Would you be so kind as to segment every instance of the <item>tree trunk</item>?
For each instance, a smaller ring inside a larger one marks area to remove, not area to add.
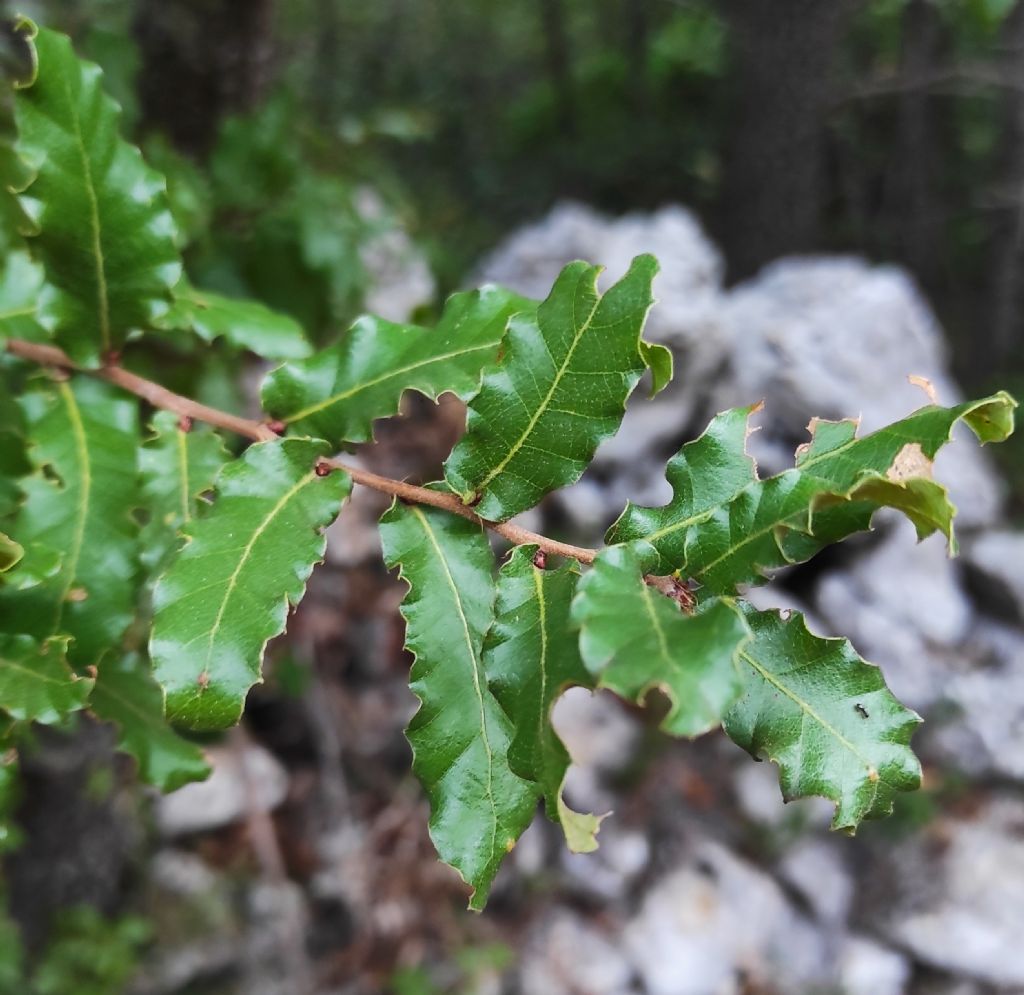
[[[572,79],[570,43],[563,0],[539,0],[548,74],[554,92],[559,126],[565,134],[571,134],[574,129],[575,96]]]
[[[719,0],[731,32],[737,90],[732,133],[727,143],[722,196],[722,227],[731,278],[743,278],[780,255],[816,248],[823,192],[824,130],[834,56],[849,16],[863,0]]]
[[[886,213],[895,228],[898,253],[921,281],[930,286],[936,281],[938,266],[937,251],[942,244],[939,229],[941,209],[935,198],[935,167],[940,158],[936,148],[934,105],[935,97],[923,86],[908,85],[899,96],[897,115],[896,153],[892,158]],[[942,51],[942,23],[934,0],[910,0],[902,20],[902,43],[901,74],[908,83],[925,79],[938,67]]]
[[[1024,196],[1024,0],[1020,0],[1005,21],[1001,40],[1004,53],[1004,71],[1007,76],[1005,137],[1002,152],[1002,177],[998,187],[999,217],[992,264],[992,309],[993,359],[1002,360],[1011,358],[1020,339],[1024,320]]]
[[[144,123],[164,131],[180,150],[201,157],[214,143],[220,122],[226,114],[250,110],[262,97],[267,81],[271,51],[273,0],[140,0],[134,28],[143,60],[137,84]]]

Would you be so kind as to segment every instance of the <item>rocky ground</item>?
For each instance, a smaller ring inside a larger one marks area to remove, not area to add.
[[[155,919],[157,940],[131,990],[136,995],[374,995],[471,995],[812,995],[981,995],[1024,991],[1024,536],[1003,519],[1003,489],[984,452],[966,437],[940,457],[936,475],[952,481],[964,557],[950,562],[938,540],[915,545],[912,534],[890,521],[756,593],[758,604],[801,607],[821,634],[848,634],[862,655],[882,666],[894,691],[928,719],[915,741],[925,762],[926,788],[853,840],[828,833],[829,805],[814,800],[783,806],[772,766],[754,763],[721,735],[690,744],[670,741],[640,712],[578,690],[566,696],[555,715],[575,760],[568,794],[583,810],[612,810],[595,855],[568,855],[555,828],[538,818],[502,872],[485,915],[466,913],[464,886],[434,858],[402,731],[416,705],[406,687],[398,583],[383,570],[373,524],[383,505],[376,495],[360,491],[330,533],[328,558],[251,704],[244,730],[209,748],[217,770],[212,779],[141,807],[128,801],[110,817],[130,858],[116,900]],[[746,284],[724,289],[722,260],[693,217],[681,207],[610,221],[581,206],[567,205],[512,237],[481,265],[478,275],[542,297],[562,263],[577,256],[603,262],[614,278],[639,251],[653,252],[663,264],[648,335],[676,353],[677,381],[653,403],[637,396],[619,436],[604,446],[586,478],[530,516],[535,527],[594,543],[628,498],[654,503],[667,497],[663,462],[719,408],[766,399],[751,448],[765,472],[788,464],[811,416],[861,416],[867,431],[926,402],[907,374],[929,377],[944,404],[958,400],[934,317],[905,272],[851,258],[783,259]],[[380,427],[380,445],[361,454],[367,466],[420,479],[433,478],[459,427],[459,406],[412,401],[407,419]]]

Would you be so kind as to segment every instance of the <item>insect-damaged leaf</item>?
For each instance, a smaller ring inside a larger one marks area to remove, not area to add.
[[[485,371],[480,391],[469,403],[467,432],[449,457],[445,468],[447,483],[486,520],[503,520],[536,505],[545,494],[576,481],[589,464],[599,443],[618,431],[626,401],[652,357],[657,362],[656,381],[665,377],[663,354],[641,349],[641,330],[652,302],[651,284],[659,266],[652,256],[639,256],[622,279],[602,296],[595,287],[600,268],[580,261],[568,264],[535,314],[517,314],[509,324],[505,353],[500,362]]]
[[[629,506],[608,534],[610,542],[645,540],[659,552],[658,569],[676,571],[703,584],[705,594],[730,593],[742,584],[760,582],[766,570],[809,558],[823,545],[869,527],[873,513],[882,505],[899,509],[914,523],[920,538],[941,530],[954,548],[952,522],[955,511],[943,487],[930,479],[931,462],[959,419],[965,421],[983,441],[1001,441],[1012,431],[1014,400],[1004,393],[947,409],[931,405],[896,423],[858,440],[854,422],[816,422],[813,441],[798,452],[797,467],[765,480],[753,480],[738,490],[732,490],[740,482],[743,457],[737,448],[733,460],[719,460],[724,472],[710,486],[717,491],[701,502],[690,498],[687,465],[699,455],[709,470],[715,465],[707,457],[712,430],[737,416],[734,411],[719,417],[705,436],[685,447],[670,465],[669,474],[677,494],[665,508],[646,509]],[[739,431],[733,424],[732,444],[739,445]]]
[[[148,661],[136,654],[122,654],[108,659],[101,665],[88,707],[100,719],[112,722],[118,727],[117,748],[135,758],[141,779],[165,791],[171,791],[189,782],[205,778],[210,773],[201,750],[171,729],[164,716],[163,694],[150,671]]]
[[[321,477],[315,467],[331,450],[325,442],[295,439],[255,444],[222,471],[217,481],[217,498],[208,512],[183,528],[187,540],[158,581],[153,596],[155,614],[150,647],[156,678],[165,690],[167,715],[173,722],[195,729],[222,729],[240,718],[247,690],[260,679],[263,650],[268,640],[284,630],[288,606],[298,604],[314,564],[321,560],[325,547],[324,529],[334,519],[352,484],[348,475],[336,469]]]
[[[475,291],[450,296],[436,329],[392,323],[370,315],[360,318],[339,342],[305,361],[286,364],[270,374],[262,390],[263,405],[271,416],[300,431],[312,433],[338,444],[371,440],[373,420],[397,414],[403,391],[415,390],[433,400],[448,391],[465,400],[479,388],[481,369],[496,357],[509,317],[518,311],[534,312],[536,304],[499,287],[487,286]]]
[[[593,680],[580,659],[577,635],[570,623],[570,605],[580,576],[574,562],[553,571],[534,566],[535,546],[517,546],[498,576],[495,622],[484,643],[484,663],[491,689],[511,720],[514,732],[508,756],[513,772],[541,786],[549,819],[560,823],[571,851],[588,852],[596,849],[600,817],[571,810],[563,799],[563,786],[570,759],[551,722],[551,711],[558,697],[570,686],[593,687]]]
[[[410,685],[421,703],[406,732],[414,752],[413,767],[431,802],[430,835],[442,860],[456,869],[473,889],[469,906],[481,910],[501,861],[532,819],[539,788],[515,774],[509,764],[508,750],[515,730],[488,685],[482,657],[483,640],[494,619],[493,554],[480,526],[438,509],[395,504],[382,516],[380,529],[385,559],[390,568],[398,567],[409,588],[401,609],[406,622],[406,646],[415,656]]]
[[[671,701],[671,707],[661,727],[674,735],[694,737],[717,727],[740,692],[737,657],[749,638],[749,630],[740,609],[730,599],[713,599],[702,604],[695,615],[686,614],[670,599],[645,583],[644,574],[656,558],[651,547],[637,546],[609,546],[597,558],[592,569],[582,581],[573,606],[573,616],[580,628],[580,648],[585,663],[600,685],[629,700],[642,703],[652,687],[662,689]]]
[[[136,404],[105,383],[81,377],[69,382],[40,382],[23,397],[34,472],[20,483],[26,496],[9,531],[39,565],[36,583],[23,591],[0,585],[0,630],[28,634],[40,641],[59,634],[73,637],[67,654],[75,668],[98,664],[104,654],[117,646],[135,613],[137,530],[130,511],[136,506],[138,433]],[[59,568],[53,571],[55,551],[60,552]]]
[[[174,289],[174,303],[170,310],[157,321],[157,327],[167,330],[190,329],[208,344],[221,337],[235,348],[248,350],[265,359],[272,360],[298,359],[310,355],[311,346],[301,325],[290,316],[273,310],[258,301],[232,298],[213,292],[196,288],[183,276]]]
[[[846,639],[823,639],[808,632],[803,617],[795,612],[788,619],[775,612],[746,611],[754,639],[740,652],[741,696],[726,716],[724,726],[729,737],[755,757],[778,763],[783,794],[788,799],[819,794],[837,803],[832,828],[853,831],[862,820],[890,814],[896,794],[920,787],[920,764],[908,745],[920,718],[900,704],[887,688],[880,670],[860,659]]]
[[[141,491],[142,505],[149,517],[141,533],[142,546],[141,559],[151,572],[164,563],[169,553],[179,545],[181,528],[196,516],[200,494],[211,489],[217,474],[230,457],[219,436],[207,427],[198,425],[183,429],[178,418],[169,412],[157,412],[151,423],[152,434],[140,449]]]
[[[96,65],[76,59],[68,37],[40,28],[34,40],[39,67],[34,82],[16,91],[17,150],[33,177],[20,195],[20,204],[33,223],[31,244],[48,277],[38,300],[38,320],[77,363],[96,367],[106,352],[120,348],[129,330],[146,327],[169,306],[169,293],[181,270],[163,178],[146,166],[139,151],[118,136],[119,108],[101,89],[101,71]]]
[[[0,632],[0,710],[16,721],[55,724],[84,707],[93,686],[93,679],[76,675],[69,666],[66,654],[68,637],[53,637],[41,643],[29,636]]]

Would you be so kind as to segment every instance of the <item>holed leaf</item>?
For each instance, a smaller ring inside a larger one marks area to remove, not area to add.
[[[448,458],[445,469],[448,484],[486,520],[504,520],[537,504],[546,493],[577,481],[590,462],[599,443],[619,430],[626,401],[646,367],[640,336],[647,313],[653,301],[650,288],[658,267],[652,256],[639,256],[622,279],[602,296],[595,285],[601,268],[581,262],[571,263],[561,272],[549,296],[534,314],[520,314],[510,321],[504,358],[485,372],[480,391],[469,403],[467,432]],[[664,376],[663,363],[658,359],[658,380]]]
[[[754,638],[739,654],[743,691],[723,723],[728,735],[755,758],[777,762],[785,800],[819,794],[837,803],[832,828],[853,831],[862,820],[890,814],[897,793],[916,789],[920,782],[920,764],[908,745],[920,718],[900,704],[887,688],[880,670],[862,660],[846,639],[822,639],[809,632],[802,616],[749,610],[747,616]]]
[[[269,639],[284,630],[288,606],[298,604],[314,564],[322,559],[325,548],[324,528],[334,519],[352,484],[348,475],[336,469],[322,477],[317,471],[318,461],[329,454],[330,447],[322,441],[295,439],[255,444],[223,470],[217,481],[217,497],[208,513],[188,523],[184,530],[187,541],[158,581],[153,596],[155,614],[150,647],[156,678],[165,690],[167,716],[174,722],[195,729],[220,729],[238,721],[250,686],[259,681],[264,647]]]
[[[84,707],[93,686],[93,678],[77,676],[69,666],[66,654],[68,637],[53,637],[41,643],[29,636],[0,632],[0,710],[16,721],[55,724]]]
[[[150,517],[142,532],[142,561],[151,571],[160,566],[179,542],[181,528],[196,516],[199,496],[212,488],[216,475],[230,457],[219,436],[206,426],[182,427],[178,418],[170,412],[158,412],[151,421],[152,436],[146,440],[140,451],[141,491],[143,506]]]
[[[169,306],[169,293],[181,270],[163,178],[146,166],[138,150],[118,137],[119,107],[101,90],[101,70],[94,64],[77,60],[68,37],[40,28],[34,42],[38,57],[38,72],[33,83],[17,91],[15,111],[19,135],[16,149],[34,176],[19,198],[35,227],[31,243],[48,276],[38,302],[39,321],[78,364],[97,366],[106,352],[119,349],[130,329],[147,326]]]
[[[101,720],[113,722],[119,729],[117,747],[136,759],[141,779],[165,792],[174,790],[189,782],[204,779],[210,772],[199,747],[178,735],[168,724],[164,716],[163,694],[155,680],[145,659],[135,654],[123,654],[104,661],[100,668],[89,704],[90,710]]]
[[[809,558],[823,545],[869,527],[872,515],[881,505],[899,509],[914,523],[920,537],[943,531],[953,548],[953,509],[944,488],[930,479],[932,461],[958,420],[964,420],[983,441],[1001,441],[1012,431],[1014,400],[1004,393],[947,409],[929,405],[903,420],[858,440],[854,422],[816,422],[814,440],[798,452],[797,467],[765,480],[754,480],[732,494],[726,473],[720,494],[700,503],[690,500],[682,484],[688,482],[680,470],[690,458],[690,446],[699,447],[702,455],[707,451],[703,438],[685,448],[672,462],[676,495],[668,507],[652,509],[629,507],[609,533],[610,541],[648,541],[659,553],[658,569],[678,571],[704,585],[706,594],[733,592],[739,584],[759,582],[767,570]],[[744,458],[737,452],[732,465],[738,468]]]
[[[532,312],[537,305],[499,287],[487,286],[475,291],[450,296],[438,326],[432,329],[394,323],[366,315],[353,325],[339,343],[302,362],[290,363],[270,373],[262,391],[262,403],[271,416],[300,431],[311,433],[336,443],[369,441],[374,419],[396,415],[404,390],[415,390],[433,400],[448,391],[465,400],[478,389],[482,368],[496,357],[509,317],[518,311]]]
[[[158,328],[167,330],[190,329],[208,344],[221,337],[235,348],[248,350],[265,359],[272,360],[300,359],[310,354],[311,346],[301,325],[290,316],[273,310],[255,300],[231,298],[211,291],[196,289],[184,275],[174,289],[174,303],[170,310],[156,322]]]
[[[541,786],[549,819],[560,823],[571,851],[588,852],[596,849],[600,817],[573,811],[563,799],[563,784],[571,758],[551,723],[551,711],[558,697],[570,686],[593,687],[593,680],[580,659],[577,636],[570,623],[570,606],[580,576],[574,562],[555,570],[539,569],[533,561],[537,546],[517,546],[498,576],[495,622],[484,643],[484,663],[490,687],[511,720],[515,732],[508,754],[513,772]]]
[[[672,703],[661,727],[673,735],[695,737],[717,727],[740,692],[738,658],[751,633],[737,604],[728,599],[713,599],[702,604],[696,614],[686,614],[671,600],[645,583],[644,574],[657,559],[651,547],[637,546],[612,546],[603,550],[582,582],[573,605],[573,616],[580,628],[581,656],[601,687],[606,687],[629,700],[642,703],[652,687],[662,689]]]
[[[493,622],[494,582],[492,577],[493,557],[487,540],[478,525],[440,510],[396,503],[382,516],[380,528],[385,560],[410,586],[401,610],[406,622],[406,646],[415,656],[410,685],[421,703],[406,732],[414,752],[413,767],[431,802],[430,835],[442,860],[456,869],[473,889],[469,907],[481,910],[501,861],[531,821],[538,795],[537,787],[512,771],[507,753],[515,730],[488,685],[482,657],[483,638]]]
[[[28,634],[40,641],[61,633],[73,637],[68,656],[76,668],[99,664],[102,655],[118,644],[134,615],[137,547],[137,528],[130,511],[136,506],[138,432],[136,403],[105,383],[83,377],[66,382],[42,382],[22,398],[28,421],[31,459],[38,470],[21,482],[26,498],[10,528],[12,536],[29,552],[37,545],[45,559],[48,550],[61,552],[59,569],[28,590],[0,589],[0,630]]]

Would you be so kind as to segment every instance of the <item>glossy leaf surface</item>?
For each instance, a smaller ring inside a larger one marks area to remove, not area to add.
[[[597,847],[596,835],[601,818],[571,810],[563,799],[563,784],[571,758],[551,723],[551,711],[558,697],[570,686],[593,687],[593,680],[580,659],[577,634],[570,623],[570,606],[580,576],[574,562],[555,570],[538,569],[533,562],[536,546],[517,546],[499,574],[494,623],[484,644],[484,664],[490,686],[515,728],[508,759],[515,773],[540,785],[548,817],[562,825],[568,845],[575,852],[589,852]]]
[[[670,573],[685,561],[685,542],[688,530],[715,509],[728,502],[757,478],[754,462],[745,452],[749,417],[759,406],[736,408],[717,415],[698,439],[685,445],[667,464],[666,478],[673,491],[673,499],[664,507],[646,508],[630,503],[606,535],[606,542],[611,545],[643,540],[655,548],[658,558],[654,568],[661,573]]]
[[[55,724],[84,707],[93,685],[93,678],[76,676],[69,665],[66,654],[68,639],[64,637],[51,638],[41,643],[29,636],[0,632],[0,710],[16,721]]]
[[[38,54],[38,73],[32,84],[17,91],[15,111],[19,135],[17,151],[34,177],[19,198],[34,226],[33,249],[48,277],[38,301],[38,320],[77,363],[97,367],[106,352],[119,349],[130,329],[148,327],[169,306],[169,292],[181,271],[163,178],[146,166],[137,150],[118,135],[119,107],[103,93],[99,67],[77,59],[66,36],[40,28],[34,43]]]
[[[0,271],[0,348],[7,339],[14,338],[32,341],[42,341],[48,336],[37,320],[37,305],[43,285],[44,276],[42,268],[32,260],[26,251],[9,252],[4,259]]]
[[[669,475],[675,491],[673,501],[663,508],[648,509],[630,506],[609,533],[610,541],[648,541],[659,552],[658,569],[677,571],[703,585],[705,594],[732,593],[739,585],[761,581],[766,571],[811,557],[825,542],[834,542],[869,526],[873,514],[882,505],[899,509],[914,523],[920,538],[941,530],[953,547],[953,508],[943,487],[931,479],[932,461],[958,420],[964,420],[983,441],[1001,441],[1012,431],[1015,402],[1004,393],[987,399],[947,408],[931,406],[863,438],[857,439],[855,422],[812,422],[816,437],[798,452],[797,467],[765,480],[753,480],[735,491],[744,473],[735,411],[719,417],[703,437],[685,447],[670,464]],[[701,456],[700,481],[712,490],[705,500],[693,500],[689,463]],[[731,462],[712,441],[727,420],[733,420]]]
[[[310,354],[311,346],[301,325],[288,315],[275,311],[258,301],[233,298],[207,290],[199,290],[183,277],[174,288],[174,302],[171,308],[156,324],[164,330],[189,329],[207,343],[222,339],[236,348],[248,350],[267,360],[281,360],[302,358]]]
[[[90,710],[100,719],[114,723],[118,729],[117,748],[136,758],[140,779],[164,791],[171,791],[189,782],[205,778],[210,772],[199,747],[178,735],[168,724],[164,716],[163,694],[144,659],[136,654],[123,654],[105,661],[100,668],[90,701]]]
[[[646,584],[643,576],[655,559],[653,550],[626,546],[613,546],[603,550],[582,582],[572,610],[580,629],[580,646],[583,659],[599,685],[641,705],[651,689],[660,688],[672,703],[661,727],[673,735],[695,737],[716,728],[741,691],[737,657],[749,638],[749,630],[740,609],[729,599],[716,599],[703,603],[695,615],[683,613],[675,602]]]
[[[41,383],[23,398],[35,472],[20,483],[26,495],[9,532],[28,551],[37,546],[60,554],[59,570],[23,592],[0,587],[0,630],[28,634],[40,641],[54,635],[72,636],[68,654],[76,669],[98,664],[103,655],[117,647],[135,612],[138,530],[131,513],[137,503],[137,409],[135,401],[103,382],[81,377],[69,381]]]
[[[550,294],[534,315],[516,315],[510,323],[503,359],[485,372],[480,392],[469,402],[467,431],[450,456],[445,467],[447,483],[486,520],[503,520],[536,505],[545,494],[576,481],[589,464],[599,443],[614,434],[622,420],[626,401],[646,367],[639,336],[653,300],[651,286],[658,267],[652,256],[639,256],[622,279],[601,296],[596,285],[600,268],[581,262],[570,263],[559,276]]]
[[[823,639],[810,633],[798,612],[785,619],[778,612],[747,612],[753,638],[739,655],[743,692],[725,719],[725,731],[735,742],[757,758],[778,763],[783,794],[787,800],[817,794],[836,802],[833,828],[853,831],[862,820],[890,814],[896,794],[920,787],[920,764],[908,745],[920,717],[900,704],[887,688],[880,670],[862,660],[845,639]]]
[[[352,485],[347,475],[336,469],[321,478],[316,471],[317,461],[329,455],[330,447],[317,440],[280,440],[254,445],[222,471],[217,482],[217,497],[209,511],[185,526],[186,543],[157,582],[153,597],[155,615],[150,647],[156,678],[165,690],[167,716],[174,722],[193,729],[223,729],[239,720],[248,688],[260,680],[263,651],[268,640],[284,630],[288,606],[298,604],[313,566],[322,559],[325,548],[324,528],[335,518]]]
[[[337,344],[304,361],[288,364],[272,372],[262,390],[263,405],[270,415],[299,431],[310,433],[338,444],[371,440],[373,420],[397,414],[403,391],[412,389],[435,401],[441,393],[450,392],[465,400],[479,388],[482,367],[495,359],[509,318],[518,311],[532,312],[537,305],[499,287],[486,286],[478,290],[450,296],[436,329],[397,324],[370,316],[361,317]]]
[[[464,519],[429,507],[394,505],[382,516],[380,528],[385,560],[410,586],[401,610],[406,622],[406,646],[415,656],[409,685],[421,703],[406,732],[414,753],[413,768],[431,802],[430,835],[442,860],[456,869],[473,889],[469,906],[481,910],[500,864],[532,819],[539,792],[537,786],[512,772],[508,754],[514,732],[511,721],[488,686],[482,655],[484,638],[494,619],[493,555],[481,528]]]
[[[206,426],[194,425],[187,431],[183,430],[178,418],[170,412],[158,412],[151,421],[152,434],[140,449],[141,492],[142,506],[150,518],[142,530],[142,561],[151,570],[157,568],[179,544],[182,526],[196,517],[200,495],[213,487],[215,477],[230,457],[219,436]]]

